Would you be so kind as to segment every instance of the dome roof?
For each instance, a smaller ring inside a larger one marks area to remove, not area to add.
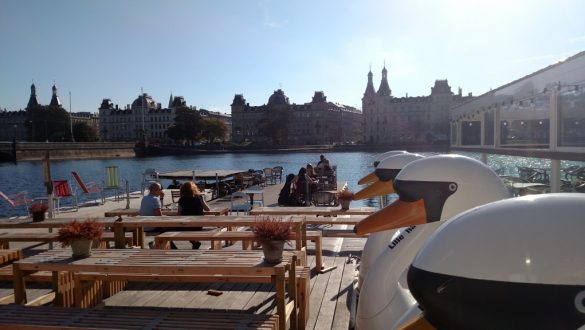
[[[144,107],[151,108],[156,108],[156,103],[151,96],[146,93],[143,93],[143,95],[139,95],[133,102],[132,104],[132,108],[140,108]],[[145,103],[143,106],[143,104],[143,99]]]
[[[288,98],[281,89],[278,89],[271,95],[268,101],[268,105],[270,106],[275,105],[289,105],[290,103]]]

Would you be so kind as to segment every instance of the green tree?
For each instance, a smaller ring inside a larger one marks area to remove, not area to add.
[[[286,107],[272,108],[265,112],[264,116],[258,123],[258,130],[260,134],[271,139],[273,143],[279,145],[285,143],[289,138],[289,132],[288,125],[291,121],[293,116],[292,108],[288,106]]]
[[[201,118],[199,112],[191,109],[187,107],[181,107],[177,109],[176,108],[174,124],[168,127],[166,131],[167,136],[172,139],[176,141],[183,140],[187,140],[189,145],[192,145],[194,141],[198,140],[200,133],[200,124]]]
[[[227,133],[228,129],[227,125],[222,121],[218,119],[209,118],[205,118],[201,120],[201,135],[208,143],[212,143],[216,140],[224,140]]]
[[[28,118],[26,125],[29,129],[30,135],[32,141],[51,141],[55,142],[68,141],[70,140],[70,118],[68,113],[61,107],[52,107],[38,106],[28,110]]]
[[[73,124],[73,134],[76,142],[95,142],[99,141],[99,137],[96,131],[90,126],[84,122],[78,122]]]

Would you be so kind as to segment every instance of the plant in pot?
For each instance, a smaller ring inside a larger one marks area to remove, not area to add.
[[[91,248],[93,241],[101,239],[103,232],[103,225],[92,219],[88,219],[83,222],[75,220],[60,227],[57,238],[62,247],[72,246],[73,258],[84,258],[91,255]]]
[[[346,210],[350,208],[349,207],[351,201],[354,197],[354,193],[350,191],[347,185],[348,184],[344,185],[342,189],[336,193],[337,199],[339,201],[342,210]]]
[[[284,244],[289,242],[292,237],[291,221],[285,221],[281,218],[266,217],[258,220],[252,228],[254,234],[255,240],[261,244],[264,252],[264,258],[267,263],[277,263],[281,261],[283,252]]]
[[[44,204],[36,203],[30,206],[29,210],[32,215],[33,221],[33,222],[37,222],[44,221],[45,219],[45,213],[48,209],[48,206]]]

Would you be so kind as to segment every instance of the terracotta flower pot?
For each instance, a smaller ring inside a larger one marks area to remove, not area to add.
[[[34,212],[36,213],[32,213],[32,216],[33,222],[40,222],[45,220],[45,212]]]
[[[264,258],[265,262],[270,263],[278,263],[282,261],[283,252],[285,241],[270,241],[272,242],[262,243],[262,246],[264,254]]]
[[[343,210],[345,210],[349,209],[350,204],[351,200],[345,199],[340,199],[339,202],[341,206],[342,211]]]
[[[92,242],[94,242],[90,239],[76,239],[71,242],[71,246],[74,258],[85,258],[90,256],[91,254],[91,250]]]

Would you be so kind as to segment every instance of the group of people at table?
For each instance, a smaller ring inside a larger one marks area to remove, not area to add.
[[[320,159],[316,167],[309,163],[304,167],[301,167],[297,175],[291,173],[286,176],[285,183],[279,194],[278,203],[279,205],[288,206],[296,206],[307,205],[310,200],[311,194],[317,190],[317,185],[319,181],[318,176],[326,175],[332,172],[329,160],[324,155],[320,155]]]
[[[209,211],[210,209],[203,196],[195,183],[191,181],[187,181],[180,185],[180,197],[178,201],[177,215],[204,215],[204,211]],[[149,194],[143,197],[139,212],[141,216],[162,216],[162,203],[164,196],[161,185],[158,183],[154,182],[149,185]],[[197,241],[191,241],[192,247],[194,249],[199,249],[201,242]],[[150,231],[162,232],[165,231],[160,228],[154,228]],[[177,246],[171,241],[171,249],[177,249]],[[197,231],[202,230],[201,226],[191,229]],[[179,230],[190,230],[187,228],[182,228]],[[175,229],[171,228],[166,231],[172,231]]]

